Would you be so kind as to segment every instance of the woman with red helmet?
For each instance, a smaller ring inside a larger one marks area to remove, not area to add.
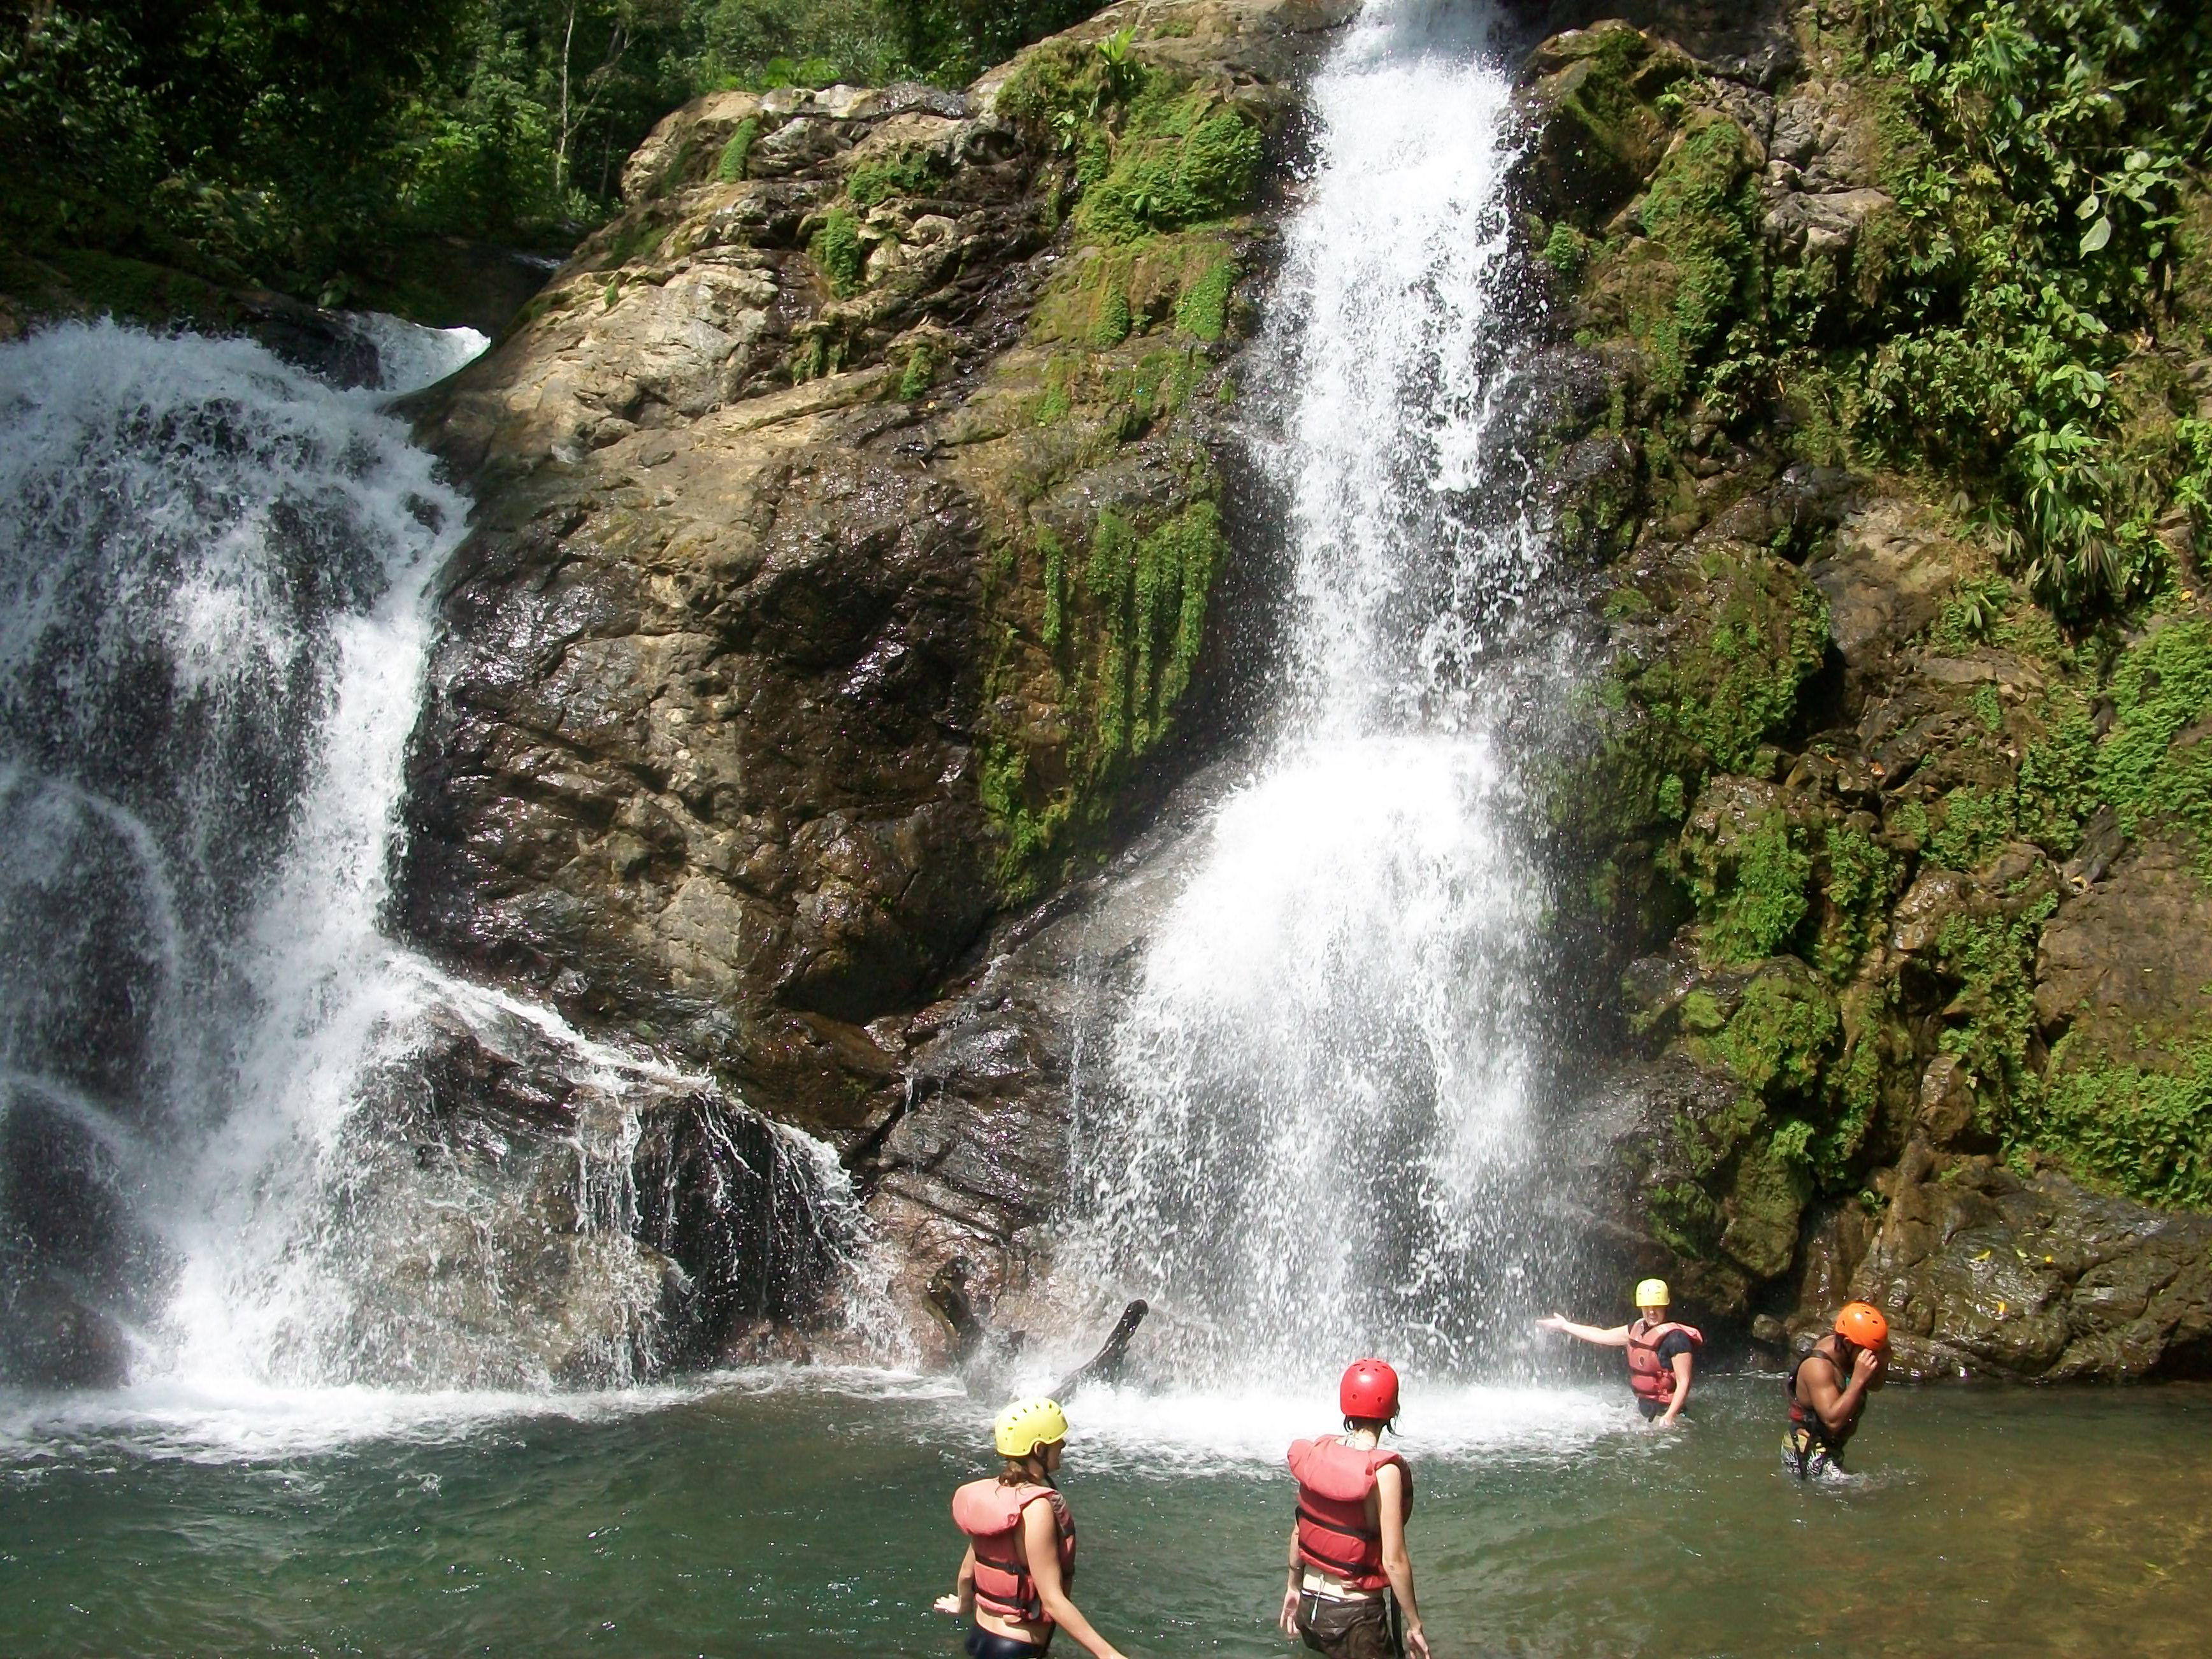
[[[1290,1536],[1288,1580],[1278,1621],[1285,1633],[1301,1636],[1309,1649],[1341,1659],[1430,1659],[1417,1606],[1404,1526],[1413,1507],[1412,1476],[1401,1455],[1378,1444],[1399,1411],[1399,1383],[1395,1370],[1380,1359],[1362,1359],[1347,1368],[1339,1387],[1344,1432],[1293,1443],[1287,1457],[1298,1488],[1296,1516]]]
[[[1790,1424],[1784,1443],[1784,1466],[1798,1477],[1841,1475],[1843,1450],[1856,1428],[1869,1392],[1882,1387],[1889,1352],[1887,1321],[1879,1310],[1865,1302],[1853,1301],[1839,1310],[1832,1330],[1796,1361],[1785,1381]]]

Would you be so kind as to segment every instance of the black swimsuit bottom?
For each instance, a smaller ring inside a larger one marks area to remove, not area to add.
[[[1048,1651],[1048,1644],[1041,1645],[985,1630],[980,1625],[971,1627],[964,1650],[974,1659],[1036,1659]]]

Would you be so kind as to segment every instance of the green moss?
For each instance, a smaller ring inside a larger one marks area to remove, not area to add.
[[[1552,228],[1542,250],[1542,258],[1560,276],[1571,282],[1578,277],[1589,259],[1594,246],[1591,240],[1569,223],[1562,220]]]
[[[1795,1254],[1799,1221],[1811,1193],[1807,1149],[1813,1132],[1810,1126],[1798,1120],[1784,1120],[1741,1154],[1729,1193],[1729,1219],[1720,1241],[1721,1248],[1757,1277],[1769,1279],[1787,1270]]]
[[[1714,1037],[1692,1044],[1728,1068],[1751,1092],[1771,1102],[1814,1097],[1841,1030],[1836,1002],[1826,989],[1801,969],[1793,973],[1763,973],[1748,986],[1726,1027]]]
[[[1879,928],[1895,891],[1899,872],[1890,852],[1861,825],[1835,823],[1827,828],[1824,853],[1826,872],[1822,890],[1829,906],[1815,951],[1817,963],[1831,979],[1839,983],[1849,977]]]
[[[667,234],[667,228],[655,222],[648,217],[640,216],[623,224],[611,240],[599,263],[600,269],[611,269],[632,263],[651,252],[656,252]]]
[[[1207,265],[1183,291],[1177,302],[1176,315],[1178,329],[1207,343],[1220,341],[1226,332],[1229,301],[1239,274],[1235,261],[1224,256]]]
[[[1065,635],[1065,609],[1066,599],[1066,550],[1062,540],[1048,528],[1040,526],[1036,535],[1043,576],[1044,592],[1041,635],[1048,650],[1057,650]]]
[[[1260,130],[1240,109],[1222,104],[1205,88],[1177,92],[1164,79],[1155,78],[1131,106],[1126,125],[1111,144],[1111,162],[1103,174],[1087,185],[1075,216],[1079,230],[1109,244],[1132,242],[1154,234],[1219,221],[1245,210],[1252,201],[1265,145]]]
[[[859,290],[865,270],[865,253],[860,241],[859,221],[853,214],[841,208],[830,210],[809,245],[810,253],[828,277],[833,293],[842,298]]]
[[[1931,817],[1923,851],[1929,859],[1945,867],[1968,872],[1978,869],[2018,835],[2016,805],[2010,791],[1965,785],[1941,797]]]
[[[2118,1060],[2069,1036],[2053,1050],[2049,1084],[2028,1138],[2037,1148],[2054,1156],[2083,1178],[2148,1204],[2212,1210],[2212,1038],[2170,1044],[2160,1050]]]
[[[1758,233],[1760,211],[1745,136],[1734,121],[1711,110],[1692,111],[1682,137],[1670,149],[1650,184],[1639,216],[1649,241],[1642,249],[1625,251],[1613,269],[1627,330],[1650,356],[1652,390],[1665,399],[1682,398],[1694,390],[1693,374],[1711,355],[1732,320],[1744,313],[1758,290],[1763,244]]]
[[[1101,513],[1072,588],[1068,582],[1067,550],[1058,537],[1041,528],[1036,536],[1043,583],[1042,635],[1064,666],[1065,705],[1071,736],[1066,781],[1041,799],[1026,764],[1018,773],[1002,758],[984,804],[1008,837],[1000,878],[1012,892],[1033,892],[1075,836],[1103,826],[1115,789],[1130,765],[1170,731],[1204,644],[1211,587],[1229,551],[1215,503],[1201,497],[1146,531],[1111,508]]]
[[[1813,861],[1802,847],[1802,836],[1778,813],[1768,817],[1731,848],[1725,865],[1707,857],[1692,866],[1692,891],[1706,926],[1706,950],[1718,962],[1753,962],[1784,951],[1792,941],[1806,915]],[[1716,849],[1701,843],[1698,850],[1709,855]]]
[[[1603,750],[1577,775],[1558,779],[1554,793],[1559,811],[1571,813],[1584,834],[1631,836],[1680,816],[1663,804],[1701,788],[1709,775],[1748,770],[1761,744],[1785,729],[1796,714],[1798,687],[1821,661],[1828,637],[1825,602],[1793,568],[1763,554],[1752,556],[1718,555],[1707,562],[1704,580],[1668,600],[1674,618],[1648,652],[1617,657],[1595,694],[1601,707],[1619,708],[1629,718],[1614,723]]]
[[[714,176],[722,183],[738,182],[744,179],[750,150],[761,131],[761,122],[757,117],[748,117],[738,125],[721,151]]]
[[[916,345],[909,356],[900,382],[899,392],[901,397],[908,400],[918,398],[929,390],[934,381],[936,372],[934,356],[929,345],[925,343]]]
[[[945,159],[933,147],[908,146],[881,157],[869,159],[854,167],[846,179],[846,194],[858,207],[872,207],[891,197],[927,195],[945,175]]]
[[[1035,417],[1036,424],[1042,427],[1050,427],[1066,418],[1073,408],[1072,393],[1066,374],[1048,371],[1045,388],[1037,403]],[[1055,360],[1053,368],[1060,369],[1062,366]]]
[[[2042,926],[2056,908],[2056,896],[2045,896],[2016,916],[1960,915],[1945,921],[1936,940],[1936,963],[1960,988],[1944,1011],[1946,1024],[1939,1040],[1942,1051],[1957,1056],[1966,1066],[1982,1101],[2031,1110],[2042,1081],[2030,1058],[2038,1028],[2033,1000],[2035,956]],[[2004,1125],[1984,1121],[1984,1130],[2002,1130]]]
[[[1128,337],[1133,327],[1133,319],[1127,294],[1118,286],[1107,294],[1091,337],[1091,344],[1103,348],[1116,346]]]
[[[2206,878],[2212,880],[2212,627],[2199,620],[2170,622],[2127,652],[2116,665],[2109,688],[2116,715],[2111,730],[2095,751],[2092,784],[2099,797],[2112,805],[2130,834],[2154,822],[2169,824],[2196,843]]]

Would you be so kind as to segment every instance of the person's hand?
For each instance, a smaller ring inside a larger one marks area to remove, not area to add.
[[[1286,1635],[1297,1636],[1296,1615],[1300,1598],[1298,1588],[1294,1584],[1286,1589],[1279,1614],[1278,1626]]]
[[[1671,1428],[1676,1425],[1679,1420],[1680,1413],[1670,1410],[1656,1421],[1655,1426],[1662,1429]]]
[[[1534,1328],[1540,1330],[1557,1332],[1565,1332],[1569,1322],[1562,1316],[1555,1313],[1534,1321]]]
[[[1421,1628],[1418,1625],[1406,1629],[1405,1638],[1409,1659],[1431,1659],[1431,1648]]]
[[[1886,1358],[1878,1349],[1863,1348],[1858,1351],[1853,1364],[1854,1380],[1861,1380],[1869,1388],[1881,1378]]]
[[[948,1594],[937,1598],[933,1604],[933,1610],[938,1613],[957,1616],[962,1612],[960,1598],[956,1595]]]

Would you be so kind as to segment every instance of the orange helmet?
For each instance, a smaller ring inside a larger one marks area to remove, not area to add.
[[[1885,1316],[1871,1304],[1863,1301],[1854,1301],[1846,1304],[1838,1314],[1834,1326],[1836,1332],[1857,1346],[1878,1350],[1888,1340],[1888,1328]]]

